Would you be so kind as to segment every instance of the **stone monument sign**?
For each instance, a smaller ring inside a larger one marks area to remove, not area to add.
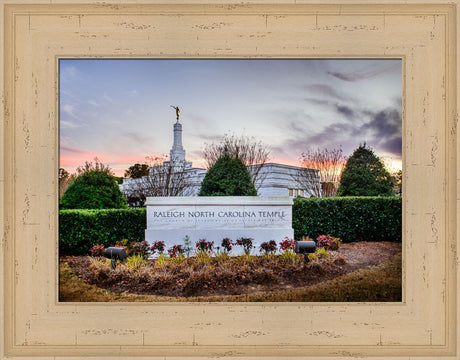
[[[164,241],[166,249],[176,244],[183,244],[186,236],[190,238],[193,245],[200,239],[214,242],[215,247],[220,245],[223,238],[229,238],[234,241],[240,237],[253,238],[253,244],[256,248],[252,253],[258,252],[260,244],[265,241],[274,240],[280,243],[285,237],[293,238],[292,219],[292,197],[237,196],[193,197],[148,197],[146,203],[147,211],[147,228],[145,232],[145,238],[151,244],[156,241]],[[233,254],[237,254],[243,251],[240,247],[234,247]]]

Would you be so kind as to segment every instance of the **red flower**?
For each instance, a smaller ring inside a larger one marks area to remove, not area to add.
[[[168,249],[168,253],[171,258],[175,257],[179,254],[183,254],[184,252],[184,248],[183,250],[182,245],[173,245],[172,248]]]
[[[163,253],[165,248],[165,246],[164,241],[156,241],[152,246],[150,249],[152,252],[153,255],[157,250],[159,253]]]
[[[196,242],[196,247],[199,252],[211,252],[213,248],[214,242],[212,241],[207,242],[206,239],[198,239],[200,240]]]
[[[282,251],[293,250],[295,245],[295,240],[291,239],[290,239],[287,237],[284,238],[286,239],[281,242],[280,243],[280,248]]]

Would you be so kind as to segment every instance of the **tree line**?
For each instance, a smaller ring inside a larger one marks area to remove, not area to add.
[[[191,175],[186,163],[168,161],[165,155],[154,157],[147,157],[145,163],[137,163],[129,167],[124,174],[124,180],[129,186],[124,197],[119,188],[118,183],[120,179],[115,177],[111,169],[94,158],[94,162],[87,162],[78,168],[76,174],[70,174],[64,169],[59,169],[60,208],[99,208],[137,206],[144,206],[146,198],[152,196],[188,196],[192,190]],[[315,197],[401,195],[402,173],[390,174],[373,150],[364,143],[359,146],[349,158],[342,154],[342,149],[310,149],[302,153],[299,159],[300,167],[292,176],[299,187],[306,190],[306,195]],[[207,173],[201,185],[200,195],[256,195],[267,174],[263,169],[270,159],[270,152],[264,144],[252,137],[226,134],[218,143],[206,144],[202,154],[207,165]],[[104,197],[107,201],[99,201]]]

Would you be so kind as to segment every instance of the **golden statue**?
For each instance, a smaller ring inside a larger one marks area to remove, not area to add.
[[[176,110],[176,116],[178,122],[179,120],[179,116],[180,110],[178,106],[172,106],[172,105],[170,106]]]

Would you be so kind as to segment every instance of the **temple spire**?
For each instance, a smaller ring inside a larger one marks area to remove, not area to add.
[[[191,167],[191,162],[186,162],[185,157],[185,151],[182,144],[182,125],[179,121],[179,115],[180,111],[178,106],[170,106],[176,110],[176,120],[178,120],[174,123],[173,130],[173,145],[170,151],[170,163],[178,164],[182,164],[186,167]]]
[[[178,162],[183,161],[185,161],[185,151],[182,144],[182,124],[177,120],[178,121],[174,124],[173,137],[173,145],[170,151],[170,161]]]

